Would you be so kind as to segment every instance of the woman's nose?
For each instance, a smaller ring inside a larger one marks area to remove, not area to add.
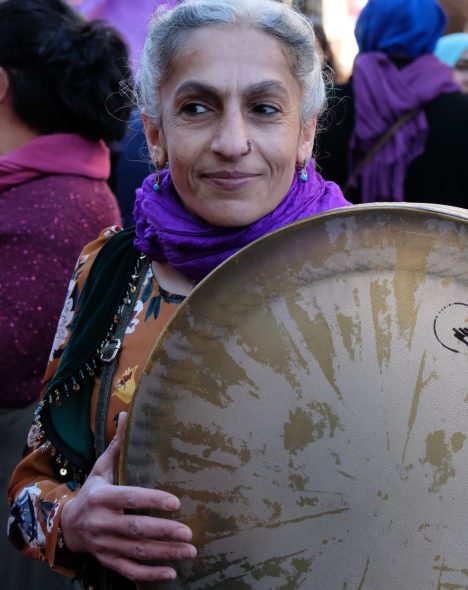
[[[230,109],[223,114],[218,123],[211,145],[212,151],[227,159],[234,159],[250,153],[249,140],[246,123],[240,109]]]

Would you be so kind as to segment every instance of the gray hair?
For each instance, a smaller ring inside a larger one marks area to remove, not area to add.
[[[274,0],[186,0],[172,10],[168,10],[163,7],[156,12],[152,19],[142,54],[137,80],[136,96],[138,105],[154,124],[158,125],[160,121],[160,89],[170,71],[171,61],[190,33],[207,26],[219,25],[246,26],[254,28],[273,37],[283,44],[290,58],[292,73],[302,88],[302,116],[304,121],[319,114],[324,106],[326,93],[322,70],[322,61],[316,49],[313,27],[306,18],[294,9]]]

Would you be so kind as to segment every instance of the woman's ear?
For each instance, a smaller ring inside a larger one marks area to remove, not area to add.
[[[316,129],[317,125],[317,116],[313,116],[303,123],[300,135],[298,144],[297,157],[297,164],[302,165],[305,159],[309,160],[311,158],[314,145]]]
[[[10,85],[9,80],[8,74],[7,73],[3,67],[0,67],[0,102],[3,102],[8,94]]]
[[[156,126],[152,123],[147,115],[142,114],[142,118],[149,152],[153,163],[158,168],[163,168],[167,161],[167,153],[164,135],[162,129]]]

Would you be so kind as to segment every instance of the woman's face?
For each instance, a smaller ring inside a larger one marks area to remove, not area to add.
[[[468,49],[461,56],[455,65],[454,72],[454,76],[457,83],[461,86],[462,92],[468,93]]]
[[[312,153],[316,118],[301,124],[301,88],[292,74],[288,59],[280,43],[267,35],[252,29],[212,26],[193,32],[172,61],[170,75],[161,88],[161,126],[159,130],[145,120],[147,138],[153,159],[161,167],[168,159],[174,184],[186,208],[209,223],[220,226],[243,226],[258,220],[276,208],[290,188],[297,163],[301,163]]]

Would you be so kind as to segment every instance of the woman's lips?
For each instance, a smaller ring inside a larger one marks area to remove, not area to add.
[[[260,174],[238,171],[228,171],[223,170],[204,174],[201,176],[218,187],[227,190],[234,190],[240,188],[242,188],[249,183],[260,176]]]

